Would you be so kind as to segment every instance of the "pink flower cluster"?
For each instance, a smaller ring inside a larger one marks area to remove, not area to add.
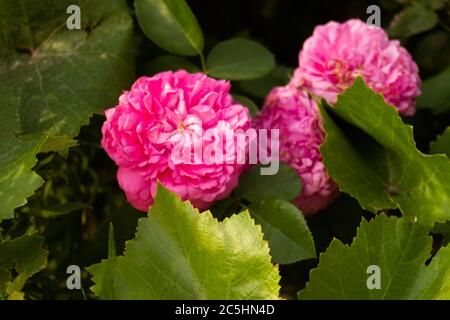
[[[373,90],[382,94],[387,102],[397,108],[402,115],[413,115],[415,111],[415,99],[420,93],[420,79],[418,69],[410,54],[400,44],[398,40],[389,40],[387,33],[381,27],[369,26],[361,20],[353,19],[343,23],[331,22],[316,27],[311,37],[306,40],[299,54],[299,66],[296,70],[290,84],[307,89],[315,95],[325,98],[331,103],[336,103],[337,95],[353,84],[355,78],[360,75]]]
[[[316,28],[312,36],[306,40],[299,54],[299,66],[290,82],[287,86],[273,89],[267,98],[263,109],[255,121],[255,126],[261,128],[278,128],[280,132],[280,160],[289,164],[295,169],[301,178],[303,185],[301,193],[294,202],[305,214],[312,214],[328,206],[339,194],[338,187],[327,174],[319,148],[324,140],[324,132],[322,128],[322,120],[317,106],[306,92],[312,93],[334,104],[337,99],[337,95],[353,84],[354,79],[359,75],[376,91],[383,94],[387,102],[398,108],[399,112],[405,115],[412,115],[415,111],[414,98],[420,94],[420,79],[418,73],[418,68],[407,51],[395,40],[390,41],[386,33],[383,29],[367,25],[359,20],[350,20],[344,23],[331,22]]]
[[[229,93],[231,85],[225,81],[212,79],[201,73],[191,74],[181,70],[176,72],[164,72],[151,77],[142,77],[135,82],[130,91],[122,94],[116,107],[106,110],[106,119],[102,128],[103,137],[102,146],[119,167],[117,176],[120,187],[125,191],[128,201],[139,210],[146,211],[153,202],[158,180],[167,188],[175,192],[184,200],[189,199],[198,209],[205,209],[215,201],[226,197],[237,184],[240,175],[245,166],[236,162],[226,163],[203,162],[199,163],[187,162],[172,156],[173,149],[194,136],[198,136],[202,149],[215,144],[218,138],[240,129],[245,130],[250,127],[251,121],[247,108],[235,102]],[[214,129],[215,136],[203,136],[203,131]],[[237,150],[246,146],[230,146]],[[215,148],[215,152],[226,151]],[[188,143],[188,148],[195,147]]]
[[[264,108],[255,120],[253,125],[258,129],[269,129],[278,128],[280,132],[279,150],[280,160],[292,166],[300,176],[303,185],[301,193],[293,202],[306,214],[314,213],[328,206],[339,194],[338,187],[327,174],[322,161],[323,159],[319,151],[319,146],[323,142],[325,134],[322,125],[322,119],[317,105],[306,93],[292,86],[275,87],[266,98]]]
[[[129,92],[122,93],[117,106],[106,111],[106,120],[102,128],[103,137],[102,146],[119,167],[117,175],[120,187],[125,191],[128,201],[141,210],[146,211],[153,201],[158,181],[201,210],[209,207],[213,202],[226,197],[237,185],[240,174],[245,170],[246,164],[235,160],[244,148],[245,155],[250,141],[235,140],[225,146],[217,143],[237,131],[250,129],[251,121],[247,108],[234,101],[230,94],[230,84],[225,81],[212,79],[200,73],[190,74],[181,70],[176,72],[163,72],[151,77],[143,77],[137,80]],[[420,80],[417,67],[408,52],[395,40],[390,40],[382,28],[370,27],[360,20],[350,20],[343,23],[332,22],[315,28],[313,35],[305,42],[299,56],[299,64],[288,86],[274,88],[265,100],[264,108],[253,123],[255,129],[280,129],[279,160],[289,164],[296,170],[302,181],[302,192],[293,202],[306,214],[312,214],[328,206],[339,194],[338,187],[327,174],[319,148],[325,136],[318,107],[308,94],[312,94],[326,99],[332,104],[336,102],[337,95],[353,84],[354,79],[360,74],[368,85],[378,92],[403,115],[412,115],[415,111],[415,97],[420,94]],[[197,147],[214,150],[215,155],[225,155],[226,162],[217,163],[211,160],[213,153],[201,161],[188,161],[173,156],[175,150],[180,149],[186,155],[194,154]],[[207,136],[202,134],[206,132],[213,132]]]

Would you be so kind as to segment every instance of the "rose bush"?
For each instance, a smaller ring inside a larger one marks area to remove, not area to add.
[[[376,5],[357,0],[327,2],[317,1],[275,1],[127,0],[94,1],[2,0],[0,10],[0,299],[449,299],[450,241],[449,79],[450,51],[448,1],[376,1]]]

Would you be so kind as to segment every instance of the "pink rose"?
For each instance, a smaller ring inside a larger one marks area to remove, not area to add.
[[[258,129],[279,129],[279,152],[280,160],[290,165],[296,170],[302,181],[302,188],[301,193],[293,202],[306,214],[312,214],[328,206],[339,194],[338,187],[327,174],[319,148],[324,139],[324,133],[320,112],[316,104],[305,92],[288,85],[284,87],[275,87],[266,98],[264,108],[254,121],[254,127]]]
[[[226,197],[237,185],[239,177],[246,166],[235,161],[239,149],[246,149],[249,144],[237,146],[234,140],[226,148],[217,142],[239,129],[244,130],[250,127],[251,121],[247,108],[234,101],[230,94],[230,84],[226,81],[212,79],[201,73],[191,74],[181,70],[176,72],[163,72],[150,77],[141,77],[133,85],[131,90],[122,94],[116,107],[106,110],[106,119],[102,128],[103,137],[102,146],[119,167],[118,180],[120,187],[125,191],[128,201],[139,210],[146,211],[153,202],[158,180],[170,190],[175,192],[184,200],[189,200],[198,208],[202,210],[210,206],[213,202]],[[228,161],[213,161],[212,156],[223,155]],[[194,161],[196,147],[203,153]]]
[[[394,106],[404,115],[413,115],[415,111],[415,99],[420,93],[420,80],[418,68],[411,56],[400,44],[398,40],[389,40],[387,33],[382,29],[374,26],[370,26],[359,20],[353,19],[342,23],[332,22],[316,27],[312,36],[306,40],[299,54],[299,66],[296,70],[290,84],[304,88],[317,95],[324,98],[335,104],[337,95],[353,84],[355,78],[360,75],[373,90],[383,95],[388,103]]]

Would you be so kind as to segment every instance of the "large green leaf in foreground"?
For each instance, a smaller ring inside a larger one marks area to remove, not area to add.
[[[127,88],[133,79],[134,69],[132,56],[133,46],[133,25],[125,0],[96,1],[80,0],[23,0],[19,2],[15,0],[0,1],[0,79],[12,87],[15,95],[21,97],[19,112],[22,129],[27,132],[44,132],[51,136],[65,136],[71,138],[77,135],[81,126],[87,124],[92,114],[113,106],[123,89]],[[71,16],[65,12],[70,5],[79,5],[81,12],[81,30],[67,30],[66,21]]]
[[[43,182],[42,178],[31,170],[37,161],[36,155],[45,141],[45,136],[38,134],[24,135],[16,137],[16,133],[19,132],[18,108],[20,100],[12,95],[11,91],[0,82],[0,122],[6,124],[0,127],[0,221],[4,219],[12,218],[14,209],[26,203],[26,198],[34,193],[34,191],[41,186]]]
[[[325,253],[321,254],[318,268],[311,271],[310,280],[305,289],[299,293],[299,299],[450,299],[450,247],[441,248],[433,258],[430,264],[426,266],[426,261],[431,257],[432,243],[432,238],[428,236],[426,228],[416,223],[410,223],[405,218],[389,217],[383,214],[369,222],[363,220],[351,247],[343,244],[335,238]],[[369,289],[367,283],[373,284],[372,279],[367,278],[378,275],[367,268],[374,265],[379,267],[380,288]]]
[[[278,267],[271,265],[268,244],[263,240],[260,227],[255,225],[249,214],[245,212],[235,215],[220,222],[213,218],[209,211],[200,213],[187,202],[181,202],[176,195],[159,186],[154,205],[150,208],[149,217],[140,219],[135,240],[127,242],[124,256],[116,257],[113,290],[113,298],[118,299],[278,299],[279,283]],[[89,267],[96,285],[91,289],[97,294],[102,291],[101,286],[105,262]]]
[[[0,298],[11,296],[20,291],[28,278],[41,270],[46,266],[48,253],[46,250],[42,249],[44,238],[31,235],[24,235],[24,236],[8,241],[0,242]],[[13,269],[14,271],[15,277],[13,277]]]
[[[337,106],[333,110],[338,116],[364,132],[370,137],[363,138],[361,132],[350,137],[345,135],[326,112],[322,108],[322,112],[325,122],[326,140],[321,149],[328,172],[337,183],[342,191],[348,193],[357,199],[363,208],[373,212],[377,212],[389,208],[399,208],[404,215],[429,227],[436,222],[443,222],[450,219],[450,161],[443,155],[425,155],[416,149],[411,126],[404,125],[395,108],[386,104],[381,94],[376,94],[366,86],[362,79],[358,77],[352,87],[338,97]]]

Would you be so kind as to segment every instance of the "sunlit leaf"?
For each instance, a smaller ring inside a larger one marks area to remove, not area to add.
[[[148,218],[140,218],[136,238],[128,242],[123,256],[117,257],[114,281],[114,298],[119,299],[278,299],[279,283],[278,267],[271,265],[267,242],[263,241],[260,227],[255,225],[248,212],[238,214],[219,222],[211,216],[209,210],[200,214],[187,202],[183,202],[173,193],[159,186],[154,205],[150,209]],[[102,290],[101,285],[105,269],[105,262],[89,268],[96,285],[91,289],[98,294]]]
[[[361,130],[359,133],[346,136],[326,112],[322,109],[325,122],[326,139],[321,150],[329,175],[337,182],[341,190],[355,197],[364,208],[375,213],[384,209],[397,208],[408,217],[430,227],[435,223],[450,220],[450,161],[443,155],[425,155],[416,149],[411,127],[404,124],[395,108],[387,104],[381,94],[376,94],[366,86],[361,78],[357,78],[353,86],[339,96],[336,106],[331,110],[341,118]]]
[[[355,238],[351,246],[345,245],[337,239],[333,240],[326,252],[320,255],[320,262],[318,268],[310,271],[310,280],[305,289],[299,292],[299,299],[417,299],[449,299],[450,279],[450,247],[441,248],[430,264],[426,265],[427,260],[431,257],[432,243],[432,238],[428,236],[426,228],[416,223],[409,223],[405,218],[389,217],[382,214],[370,222],[363,220]],[[371,265],[376,267],[379,271],[372,271]],[[377,286],[376,276],[379,280],[379,288]]]

